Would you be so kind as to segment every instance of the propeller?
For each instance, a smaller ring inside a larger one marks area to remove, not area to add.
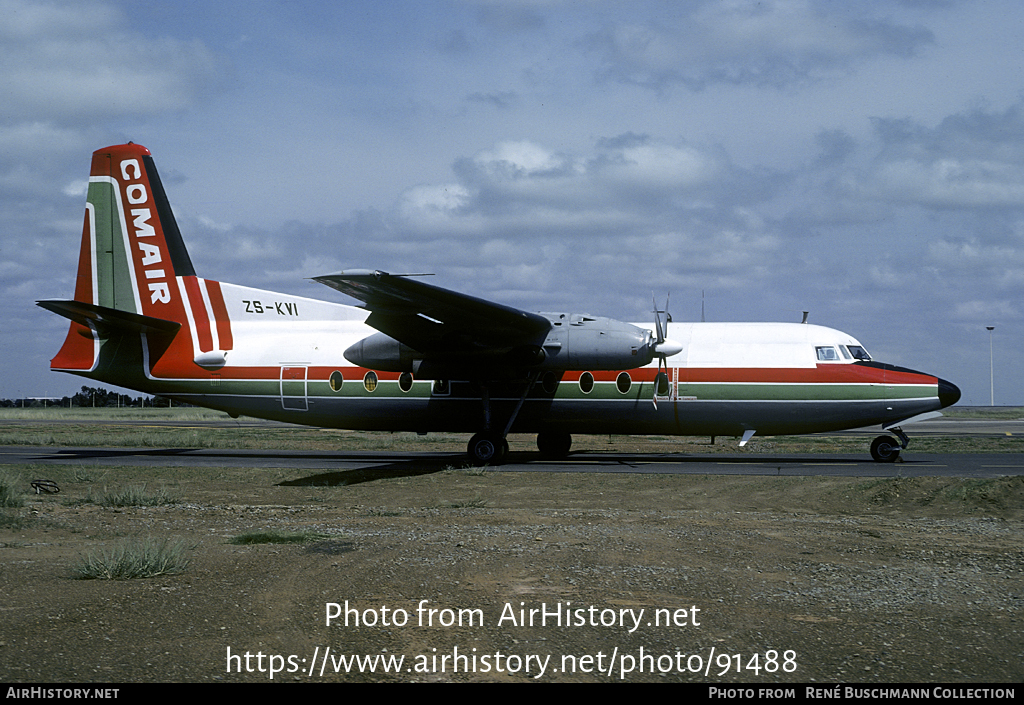
[[[655,320],[655,338],[653,348],[654,356],[658,358],[658,371],[655,378],[653,400],[654,408],[657,409],[657,398],[663,373],[667,384],[667,357],[682,352],[682,346],[667,338],[667,328],[672,319],[668,310],[670,294],[666,296],[666,303],[664,309],[659,309],[652,292],[653,311]],[[661,316],[664,315],[664,323]]]

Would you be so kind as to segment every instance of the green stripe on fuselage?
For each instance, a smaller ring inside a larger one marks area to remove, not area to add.
[[[934,397],[937,392],[933,386],[923,385],[789,384],[755,384],[688,383],[679,385],[678,397],[697,400],[720,401],[792,401],[892,400]],[[285,381],[285,396],[303,396],[303,388],[309,398],[372,398],[376,397],[423,398],[437,398],[431,391],[431,382],[418,380],[409,392],[401,392],[397,381],[381,380],[372,392],[366,390],[361,379],[346,378],[341,389],[334,392],[326,380],[317,379]],[[653,395],[652,381],[634,382],[627,394],[620,393],[614,383],[596,383],[591,393],[585,395],[575,383],[561,383],[553,398],[603,401],[642,398]],[[242,380],[218,380],[219,393],[276,396],[281,394],[281,380],[273,378]],[[160,380],[152,384],[165,393],[183,392],[196,387],[196,380]],[[452,384],[452,393],[439,398],[480,399],[479,391],[470,393],[469,384]],[[531,400],[552,398],[536,390],[526,397]],[[515,396],[495,393],[493,400],[516,400]]]
[[[935,387],[927,385],[897,385],[891,386],[867,384],[861,385],[839,384],[718,384],[714,383],[700,384],[688,383],[679,385],[679,396],[695,397],[699,399],[718,400],[864,400],[905,399],[936,395]]]

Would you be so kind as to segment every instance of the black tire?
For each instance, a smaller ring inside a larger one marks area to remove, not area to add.
[[[870,450],[872,458],[877,462],[886,462],[891,463],[896,461],[900,454],[901,448],[898,442],[892,436],[879,436],[872,442]]]
[[[571,447],[572,439],[569,433],[553,431],[539,433],[537,437],[537,446],[542,455],[549,458],[563,458],[568,455]]]
[[[478,433],[471,438],[467,446],[467,451],[472,463],[478,466],[500,464],[508,453],[508,445],[506,440],[495,435],[484,433]]]

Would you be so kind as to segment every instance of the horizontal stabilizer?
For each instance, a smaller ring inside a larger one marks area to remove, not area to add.
[[[73,300],[43,300],[35,302],[41,307],[96,331],[103,337],[114,331],[131,331],[152,334],[174,335],[181,327],[180,323]]]

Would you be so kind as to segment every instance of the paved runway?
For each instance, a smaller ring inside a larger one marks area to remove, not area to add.
[[[882,477],[927,475],[981,478],[1024,474],[1024,456],[1013,454],[930,454],[905,450],[899,462],[892,464],[876,463],[869,458],[866,444],[864,453],[843,455],[749,453],[737,450],[736,454],[575,453],[560,461],[545,460],[536,452],[512,453],[507,464],[489,471],[506,472],[648,473],[677,474]],[[0,464],[37,464],[127,466],[286,468],[301,470],[317,470],[329,477],[370,471],[384,475],[421,474],[451,467],[464,468],[467,460],[462,453],[278,451],[192,449],[28,447],[0,446]],[[1024,420],[959,419],[944,417],[908,426],[911,436],[1024,436]],[[284,425],[273,422],[246,419],[154,423],[158,425],[200,427]],[[155,424],[151,421],[120,420],[100,422],[109,425]],[[879,435],[878,427],[844,432],[850,434]]]
[[[613,453],[592,453],[582,452],[560,461],[544,460],[536,453],[513,453],[506,465],[488,470],[500,472],[650,473],[673,474],[888,477],[895,476],[921,476],[992,477],[1024,474],[1024,457],[1013,454],[930,454],[906,452],[902,461],[894,464],[875,463],[866,455],[770,454],[704,455]],[[280,468],[317,471],[328,474],[372,471],[387,474],[418,474],[467,465],[462,453],[276,451],[188,449],[0,447],[0,464],[34,464],[118,466],[218,467]]]
[[[41,424],[119,426],[136,427],[189,428],[201,429],[216,428],[255,428],[266,427],[295,428],[295,424],[245,417],[233,419],[225,414],[217,418],[204,419],[116,418],[99,417],[90,419],[77,417],[40,419],[2,419],[3,426],[37,426]],[[941,417],[906,426],[906,430],[912,436],[1005,436],[1024,435],[1024,418],[1014,419],[997,419]],[[860,429],[811,435],[878,435],[882,432],[877,425]]]

